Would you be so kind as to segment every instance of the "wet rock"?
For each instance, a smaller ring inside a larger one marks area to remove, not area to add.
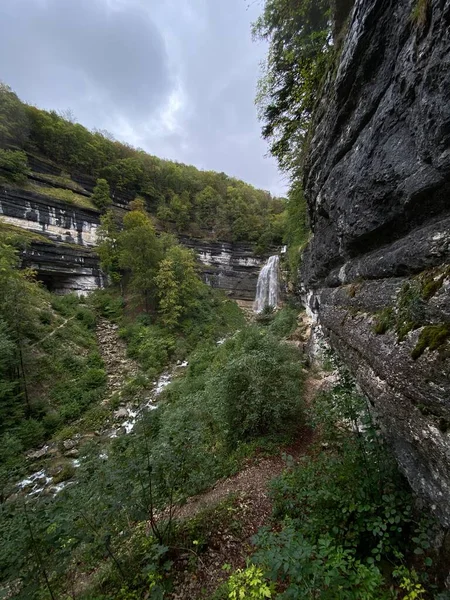
[[[122,407],[120,408],[114,412],[114,418],[117,419],[123,419],[128,417],[128,410],[124,407]]]
[[[72,439],[67,439],[69,440],[64,440],[62,444],[65,450],[70,450],[74,448],[77,444],[77,442],[76,441]]]
[[[64,457],[65,456],[69,458],[78,458],[80,453],[79,454],[79,450],[75,448],[72,449],[64,453]]]
[[[413,351],[425,326],[450,323],[449,280],[444,278],[441,288],[430,298],[417,296],[415,301],[422,306],[420,319],[402,336],[396,334],[392,325],[376,333],[377,316],[386,308],[397,312],[400,292],[415,276],[450,265],[450,100],[450,1],[430,0],[427,21],[419,24],[411,18],[411,1],[356,0],[336,75],[326,86],[315,117],[314,130],[306,162],[304,186],[309,208],[313,237],[304,255],[301,274],[302,289],[308,309],[316,316],[325,335],[344,360],[373,404],[373,409],[411,486],[432,506],[444,526],[450,526],[450,349],[448,340],[435,350],[426,349],[418,358]]]

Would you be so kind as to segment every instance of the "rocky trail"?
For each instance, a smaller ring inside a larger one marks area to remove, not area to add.
[[[210,490],[191,498],[175,513],[178,522],[201,518],[203,514],[210,523],[210,532],[206,551],[200,555],[184,553],[175,578],[172,600],[201,600],[209,598],[228,576],[228,572],[222,567],[226,564],[231,566],[231,571],[245,567],[246,561],[252,552],[251,538],[263,526],[269,524],[272,511],[272,501],[270,495],[270,482],[282,473],[286,467],[285,456],[291,456],[295,463],[302,457],[314,451],[315,432],[305,426],[300,426],[293,445],[281,449],[276,456],[257,456],[249,460],[243,469],[235,475],[219,481]],[[334,376],[316,367],[309,370],[303,383],[303,396],[306,404],[312,403],[319,392],[331,383]],[[299,324],[300,329],[289,342],[299,346],[305,342],[304,336],[309,334],[309,325],[307,318],[303,316]],[[215,517],[215,509],[220,516],[222,505],[226,506],[224,518]]]
[[[126,381],[133,377],[139,372],[139,368],[135,361],[127,357],[126,344],[118,335],[118,326],[105,318],[99,318],[96,332],[100,353],[105,364],[105,368],[107,375],[107,394],[104,403],[108,402],[113,394],[120,393]]]

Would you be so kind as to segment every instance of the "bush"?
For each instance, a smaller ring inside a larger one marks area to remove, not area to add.
[[[257,328],[249,328],[224,344],[224,350],[228,358],[214,384],[218,400],[222,406],[226,422],[228,442],[234,447],[240,442],[271,434],[290,433],[301,423],[302,400],[301,395],[302,373],[297,350],[281,344],[270,334],[265,335]]]
[[[106,318],[117,322],[123,315],[124,302],[123,298],[115,294],[110,290],[105,289],[103,290],[97,290],[89,296],[89,303],[97,310],[100,315]]]
[[[365,564],[356,558],[353,552],[336,545],[332,536],[321,536],[316,543],[310,541],[289,525],[279,533],[273,533],[264,529],[253,539],[260,547],[253,559],[272,579],[281,583],[284,590],[275,597],[280,599],[331,600],[387,600],[393,596],[382,590],[383,579],[379,569],[374,564]]]
[[[96,324],[96,319],[95,315],[92,310],[91,310],[85,306],[78,307],[75,315],[77,320],[79,320],[86,328],[90,329],[94,329]]]
[[[40,445],[44,441],[45,435],[45,431],[44,427],[42,423],[34,419],[29,419],[23,420],[17,430],[17,434],[24,447],[28,448],[31,447]]]
[[[88,369],[83,376],[80,381],[80,386],[84,389],[88,390],[95,389],[101,387],[105,385],[107,380],[107,376],[105,370],[101,368],[97,368],[93,367]]]
[[[22,183],[26,181],[29,173],[27,154],[22,151],[17,151],[0,149],[0,171],[6,179],[18,183]]]

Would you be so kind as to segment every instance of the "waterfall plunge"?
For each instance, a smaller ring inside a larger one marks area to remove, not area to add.
[[[254,310],[257,314],[263,312],[264,308],[270,306],[275,308],[278,304],[279,294],[279,255],[275,255],[270,257],[266,263],[262,268],[258,277],[256,295],[254,305]]]

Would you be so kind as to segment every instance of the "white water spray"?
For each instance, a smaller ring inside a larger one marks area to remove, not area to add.
[[[269,306],[274,308],[277,307],[279,298],[279,255],[275,255],[270,257],[266,263],[262,268],[258,277],[256,295],[254,305],[254,311],[257,313],[261,313],[264,309]]]

